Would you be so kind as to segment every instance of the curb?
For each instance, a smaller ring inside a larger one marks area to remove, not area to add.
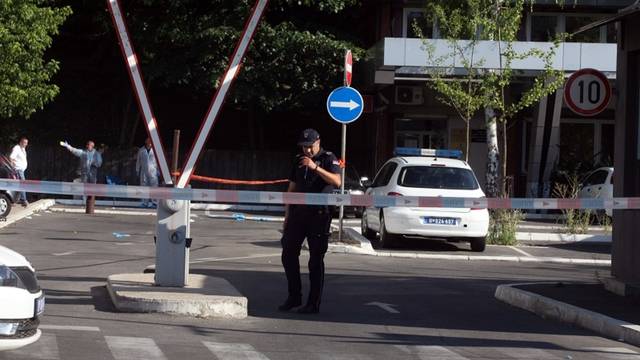
[[[575,242],[595,244],[607,244],[612,242],[612,235],[592,234],[574,234],[554,233],[532,232],[516,232],[516,240],[528,242],[541,242],[545,243],[550,242],[577,243]]]
[[[515,288],[515,286],[542,284],[546,283],[521,283],[517,284],[500,285],[496,288],[495,295],[496,299],[516,307],[526,310],[546,319],[551,319],[587,329],[609,338],[616,340],[625,342],[636,346],[640,346],[640,325],[630,323],[559,301],[527,291]]]
[[[12,211],[9,215],[4,221],[0,221],[0,228],[3,228],[16,222],[32,215],[37,212],[46,210],[50,208],[55,205],[55,201],[51,199],[42,199],[28,205],[27,209],[21,209]]]
[[[94,209],[94,213],[97,214],[121,215],[136,216],[156,216],[157,214],[156,212],[142,211],[136,211],[116,210],[112,210]],[[62,213],[85,214],[85,209],[78,209],[60,208],[52,207],[50,210],[53,212]]]
[[[378,251],[373,248],[370,241],[355,230],[348,227],[345,232],[349,238],[360,243],[360,246],[350,246],[346,244],[335,245],[331,248],[332,252],[350,254],[365,255],[382,257],[420,259],[445,260],[482,261],[497,261],[508,262],[531,263],[544,263],[567,264],[602,266],[611,266],[611,260],[599,259],[564,258],[560,257],[536,257],[514,256],[491,256],[469,255],[435,254],[412,253],[408,252]]]

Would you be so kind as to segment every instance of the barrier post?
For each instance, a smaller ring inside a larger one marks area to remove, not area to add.
[[[172,179],[173,183],[175,183],[177,179],[177,175],[176,174],[178,170],[179,149],[180,137],[180,130],[176,129],[174,132],[173,140],[172,159],[171,165]]]

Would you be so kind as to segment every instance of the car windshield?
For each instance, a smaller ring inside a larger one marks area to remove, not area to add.
[[[435,166],[409,166],[403,168],[398,178],[398,185],[406,187],[425,188],[449,189],[456,190],[474,190],[478,188],[477,180],[471,170],[462,168]]]

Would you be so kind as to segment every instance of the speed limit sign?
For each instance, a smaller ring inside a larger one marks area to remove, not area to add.
[[[568,107],[577,114],[585,116],[594,116],[605,110],[610,101],[612,93],[610,83],[603,73],[595,69],[587,68],[578,71],[569,77],[565,85],[564,94],[565,101]]]

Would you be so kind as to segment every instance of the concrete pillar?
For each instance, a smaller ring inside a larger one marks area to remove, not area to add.
[[[640,197],[640,24],[640,14],[634,14],[622,20],[618,29],[617,86],[619,92],[616,115],[616,124],[614,197]],[[613,219],[612,274],[617,280],[627,284],[640,284],[640,242],[637,234],[640,221],[640,210],[613,210]]]

